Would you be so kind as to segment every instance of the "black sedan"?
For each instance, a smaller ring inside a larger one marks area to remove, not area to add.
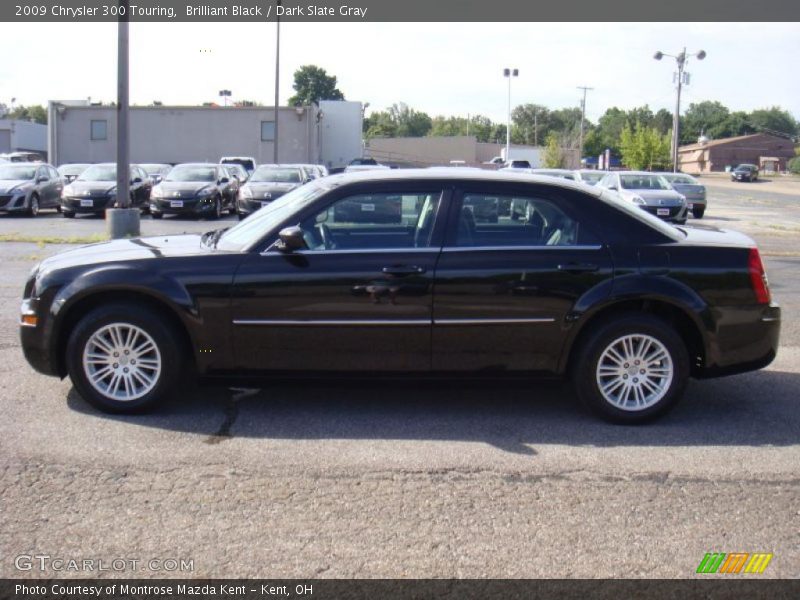
[[[731,171],[731,181],[743,181],[752,182],[757,181],[759,172],[759,170],[757,166],[753,164],[740,164]]]
[[[494,377],[544,374],[571,377],[580,398],[600,416],[634,424],[661,415],[679,400],[689,377],[712,377],[762,368],[774,359],[778,345],[781,309],[772,301],[765,272],[754,242],[742,234],[705,227],[674,227],[603,190],[555,178],[454,170],[408,170],[331,176],[298,188],[234,227],[207,233],[113,241],[71,250],[42,261],[25,284],[21,314],[22,347],[30,364],[44,374],[71,378],[80,395],[101,410],[120,412],[144,410],[173,392],[185,373],[215,378],[300,377],[315,375]],[[526,203],[525,220],[477,223],[471,208],[477,199],[499,203],[508,199]],[[399,213],[392,222],[367,216]]]
[[[301,166],[261,165],[255,171],[246,183],[239,190],[237,205],[237,213],[241,219],[262,208],[293,189],[308,182],[312,179]]]
[[[216,219],[221,218],[223,211],[234,211],[236,194],[238,190],[238,184],[223,165],[211,163],[183,163],[175,166],[153,190],[151,195],[150,210],[153,218],[161,218],[166,214],[179,214]]]
[[[61,211],[64,217],[73,218],[77,214],[104,214],[107,209],[120,206],[117,196],[117,171],[115,163],[101,163],[90,166],[86,169],[75,179],[64,187],[61,198]],[[146,211],[152,187],[150,180],[144,171],[134,164],[130,166],[130,206]]]
[[[64,183],[55,168],[46,164],[36,163],[11,162],[0,164],[0,213],[16,213],[34,217],[38,215],[41,208],[54,208],[59,209],[59,200]]]

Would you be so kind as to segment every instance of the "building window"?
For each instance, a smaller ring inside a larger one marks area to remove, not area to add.
[[[274,141],[275,135],[275,123],[272,121],[261,121],[261,141]]]
[[[90,140],[107,140],[107,120],[92,120],[91,123]]]

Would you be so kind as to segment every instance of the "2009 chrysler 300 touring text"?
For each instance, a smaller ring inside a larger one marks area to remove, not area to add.
[[[71,378],[79,394],[102,410],[121,412],[143,410],[168,394],[184,374],[219,377],[290,376],[294,374],[445,375],[555,374],[571,377],[580,399],[603,418],[634,423],[662,414],[679,399],[689,376],[709,377],[762,368],[775,358],[781,311],[771,298],[760,256],[752,240],[740,234],[706,227],[674,227],[605,191],[560,179],[508,173],[430,169],[336,175],[295,189],[232,228],[203,234],[113,241],[79,248],[48,258],[35,268],[25,286],[21,320],[22,343],[27,360],[41,373]],[[502,217],[499,208],[513,202],[519,218]]]

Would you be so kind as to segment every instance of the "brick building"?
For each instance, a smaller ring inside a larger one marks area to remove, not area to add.
[[[795,156],[793,142],[788,139],[764,133],[755,134],[708,141],[679,147],[679,163],[681,171],[688,173],[705,173],[715,171],[724,171],[727,166],[735,167],[739,164],[746,163],[758,165],[762,170],[786,171],[786,162]]]

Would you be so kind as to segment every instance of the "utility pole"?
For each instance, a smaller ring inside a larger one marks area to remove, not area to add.
[[[507,124],[506,147],[506,155],[505,160],[509,162],[510,158],[511,132],[511,81],[512,77],[517,77],[519,74],[519,70],[515,68],[514,69],[506,68],[504,70],[504,77],[508,78],[508,101]]]
[[[577,86],[577,89],[583,90],[583,96],[581,102],[581,116],[579,140],[579,167],[582,163],[583,148],[584,138],[584,128],[586,104],[586,99],[587,91],[592,91],[594,88],[583,86]]]
[[[674,75],[677,84],[676,103],[673,118],[672,145],[672,154],[673,172],[677,172],[679,167],[678,161],[680,134],[680,105],[682,86],[688,83],[688,73],[683,72],[690,56],[696,56],[698,60],[703,60],[707,55],[705,51],[701,50],[694,54],[688,54],[685,46],[679,55],[675,56],[658,51],[654,54],[653,58],[660,61],[665,56],[675,58],[678,70]]]
[[[536,108],[534,108],[534,146],[538,148],[538,114]]]
[[[278,155],[278,131],[279,127],[278,123],[279,91],[279,79],[280,57],[280,19],[276,10],[276,55],[275,82],[274,117],[273,162],[279,164]],[[277,0],[276,5],[282,7],[282,0]]]

